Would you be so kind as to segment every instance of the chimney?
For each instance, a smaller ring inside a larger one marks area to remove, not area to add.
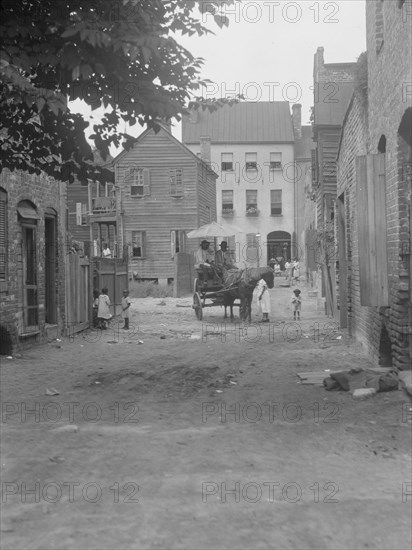
[[[302,105],[298,103],[292,105],[292,120],[295,140],[298,140],[302,138]]]
[[[318,83],[321,79],[320,78],[320,74],[324,67],[324,47],[318,47],[316,53],[314,57],[314,66],[313,73],[314,81]]]
[[[209,164],[211,163],[211,142],[210,137],[200,137],[200,158],[204,161]]]

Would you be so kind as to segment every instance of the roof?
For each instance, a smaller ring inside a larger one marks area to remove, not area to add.
[[[201,137],[210,137],[211,143],[250,143],[254,142],[283,143],[294,142],[293,128],[289,105],[289,102],[241,102],[236,104],[226,105],[213,112],[198,110],[193,117],[197,122],[191,122],[188,116],[183,116],[182,133],[182,142],[189,144],[198,144]]]
[[[330,82],[319,86],[319,96],[314,106],[314,122],[315,126],[324,125],[341,126],[354,90],[354,81],[351,82]]]
[[[199,157],[194,153],[184,144],[177,139],[163,126],[159,124],[160,128],[159,132],[165,133],[169,138],[172,141],[182,149],[186,153],[191,157],[210,171],[217,179],[218,175],[213,170],[208,163]],[[137,145],[138,144],[143,141],[147,134],[154,131],[153,129],[149,128],[144,131],[137,137],[128,136],[133,143],[131,149]],[[112,160],[111,165],[113,166],[126,155],[130,150],[130,149],[126,150],[126,149],[121,152]]]
[[[312,138],[312,126],[302,126],[302,138],[295,141],[295,159],[311,159],[311,150],[317,148]]]

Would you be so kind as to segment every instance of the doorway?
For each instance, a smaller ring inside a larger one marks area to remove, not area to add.
[[[57,218],[54,212],[49,211],[45,217],[45,321],[49,324],[57,324],[57,309],[56,305],[57,287],[57,224],[56,222]]]

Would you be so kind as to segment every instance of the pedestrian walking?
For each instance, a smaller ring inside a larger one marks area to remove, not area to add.
[[[291,280],[291,274],[292,264],[291,264],[288,259],[285,264],[285,280],[286,280],[290,282]]]
[[[111,303],[108,294],[108,290],[105,286],[101,292],[98,298],[98,311],[97,315],[98,319],[98,327],[104,330],[108,328],[108,321],[112,318],[112,314],[110,312],[110,307]]]
[[[124,320],[124,325],[121,329],[128,330],[129,330],[129,315],[131,303],[131,301],[129,297],[129,291],[127,290],[123,290],[123,294],[121,302],[122,312],[122,317]]]
[[[293,316],[294,320],[300,320],[301,303],[302,301],[301,296],[301,292],[299,289],[295,289],[294,291],[293,289],[293,294],[292,303],[294,308],[293,312]]]
[[[295,260],[294,265],[293,276],[293,280],[295,281],[299,281],[300,273],[300,265],[298,260]]]
[[[269,291],[266,281],[263,278],[258,281],[257,286],[257,302],[258,312],[263,314],[263,319],[259,322],[269,322],[269,314],[271,310],[271,305]]]

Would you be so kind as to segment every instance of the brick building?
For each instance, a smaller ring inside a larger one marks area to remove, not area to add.
[[[66,185],[43,175],[37,176],[18,171],[11,172],[5,168],[0,174],[0,303],[1,309],[0,332],[1,354],[8,353],[37,341],[43,337],[59,335],[64,325],[65,303]]]
[[[412,44],[410,29],[412,15],[410,3],[378,0],[366,2],[367,42],[367,54],[358,60],[356,89],[345,117],[338,156],[337,229],[341,283],[339,287],[340,299],[348,304],[347,319],[350,333],[364,344],[372,358],[383,365],[401,368],[412,368],[412,292],[411,283],[412,265],[411,252],[412,230],[411,226],[412,104],[412,74],[411,70]]]
[[[343,120],[354,89],[354,81],[353,74],[355,63],[324,63],[324,47],[319,47],[314,57],[314,100],[312,128],[313,132],[313,139],[316,144],[313,160],[313,188],[315,192],[317,237],[322,243],[323,249],[319,248],[319,243],[310,243],[309,248],[316,249],[316,262],[321,274],[321,292],[325,299],[325,310],[328,315],[338,316],[340,306],[333,282],[338,280],[336,257],[327,242],[329,229],[334,223],[334,217],[337,181],[336,176],[336,157]]]

